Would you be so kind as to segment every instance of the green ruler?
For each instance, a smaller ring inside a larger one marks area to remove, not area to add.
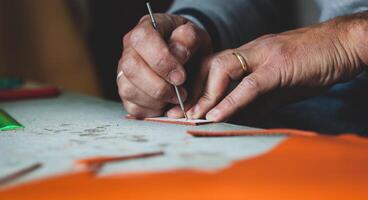
[[[24,126],[23,126],[13,118],[7,113],[4,110],[0,109],[0,131],[14,130],[22,128],[24,128]]]

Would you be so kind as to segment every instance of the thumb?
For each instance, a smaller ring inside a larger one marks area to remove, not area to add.
[[[185,64],[197,51],[201,51],[203,55],[209,54],[212,50],[211,46],[210,37],[207,32],[206,32],[192,23],[188,22],[182,25],[181,25],[174,30],[171,35],[169,42],[170,51],[171,51],[181,64]]]

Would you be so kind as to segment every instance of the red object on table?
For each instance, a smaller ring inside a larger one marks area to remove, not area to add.
[[[60,94],[60,90],[56,87],[50,86],[46,86],[48,87],[32,88],[26,88],[14,89],[0,90],[0,101],[4,101],[21,100],[25,99],[42,98],[52,97],[56,96]]]

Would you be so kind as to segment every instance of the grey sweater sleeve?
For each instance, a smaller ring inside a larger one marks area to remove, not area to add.
[[[218,49],[231,48],[236,47],[263,34],[272,32],[280,22],[280,12],[282,12],[279,6],[280,2],[276,0],[176,0],[168,12],[173,13],[180,14],[188,18],[206,29],[210,34],[215,44],[217,42]],[[368,0],[315,0],[321,11],[320,22],[337,16],[349,14],[365,10],[368,10]]]
[[[212,38],[219,41],[213,41],[214,43],[218,42],[218,48],[220,49],[236,47],[245,42],[255,38],[260,35],[271,31],[275,24],[278,14],[278,6],[275,0],[176,0],[168,12],[184,15],[193,21],[208,29],[208,23],[212,22],[216,30],[212,30],[208,32],[217,32],[218,38]],[[208,18],[207,20],[203,20],[204,16]]]
[[[339,16],[341,16],[351,14],[368,10],[368,0],[319,0],[315,0],[317,4],[320,8],[321,10],[320,21],[325,21],[332,18]]]

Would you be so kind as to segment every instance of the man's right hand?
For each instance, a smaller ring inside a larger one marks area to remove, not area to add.
[[[209,35],[203,30],[181,16],[164,14],[155,14],[158,27],[158,32],[154,29],[148,15],[143,17],[135,28],[125,35],[123,39],[123,53],[118,65],[118,73],[122,71],[122,75],[118,78],[117,82],[119,90],[119,94],[128,113],[138,118],[159,116],[163,114],[167,108],[167,104],[178,104],[178,100],[172,84],[179,86],[183,84],[186,79],[186,73],[183,66],[195,53],[211,52],[211,44]],[[181,86],[180,92],[184,102],[187,97],[187,91]]]

